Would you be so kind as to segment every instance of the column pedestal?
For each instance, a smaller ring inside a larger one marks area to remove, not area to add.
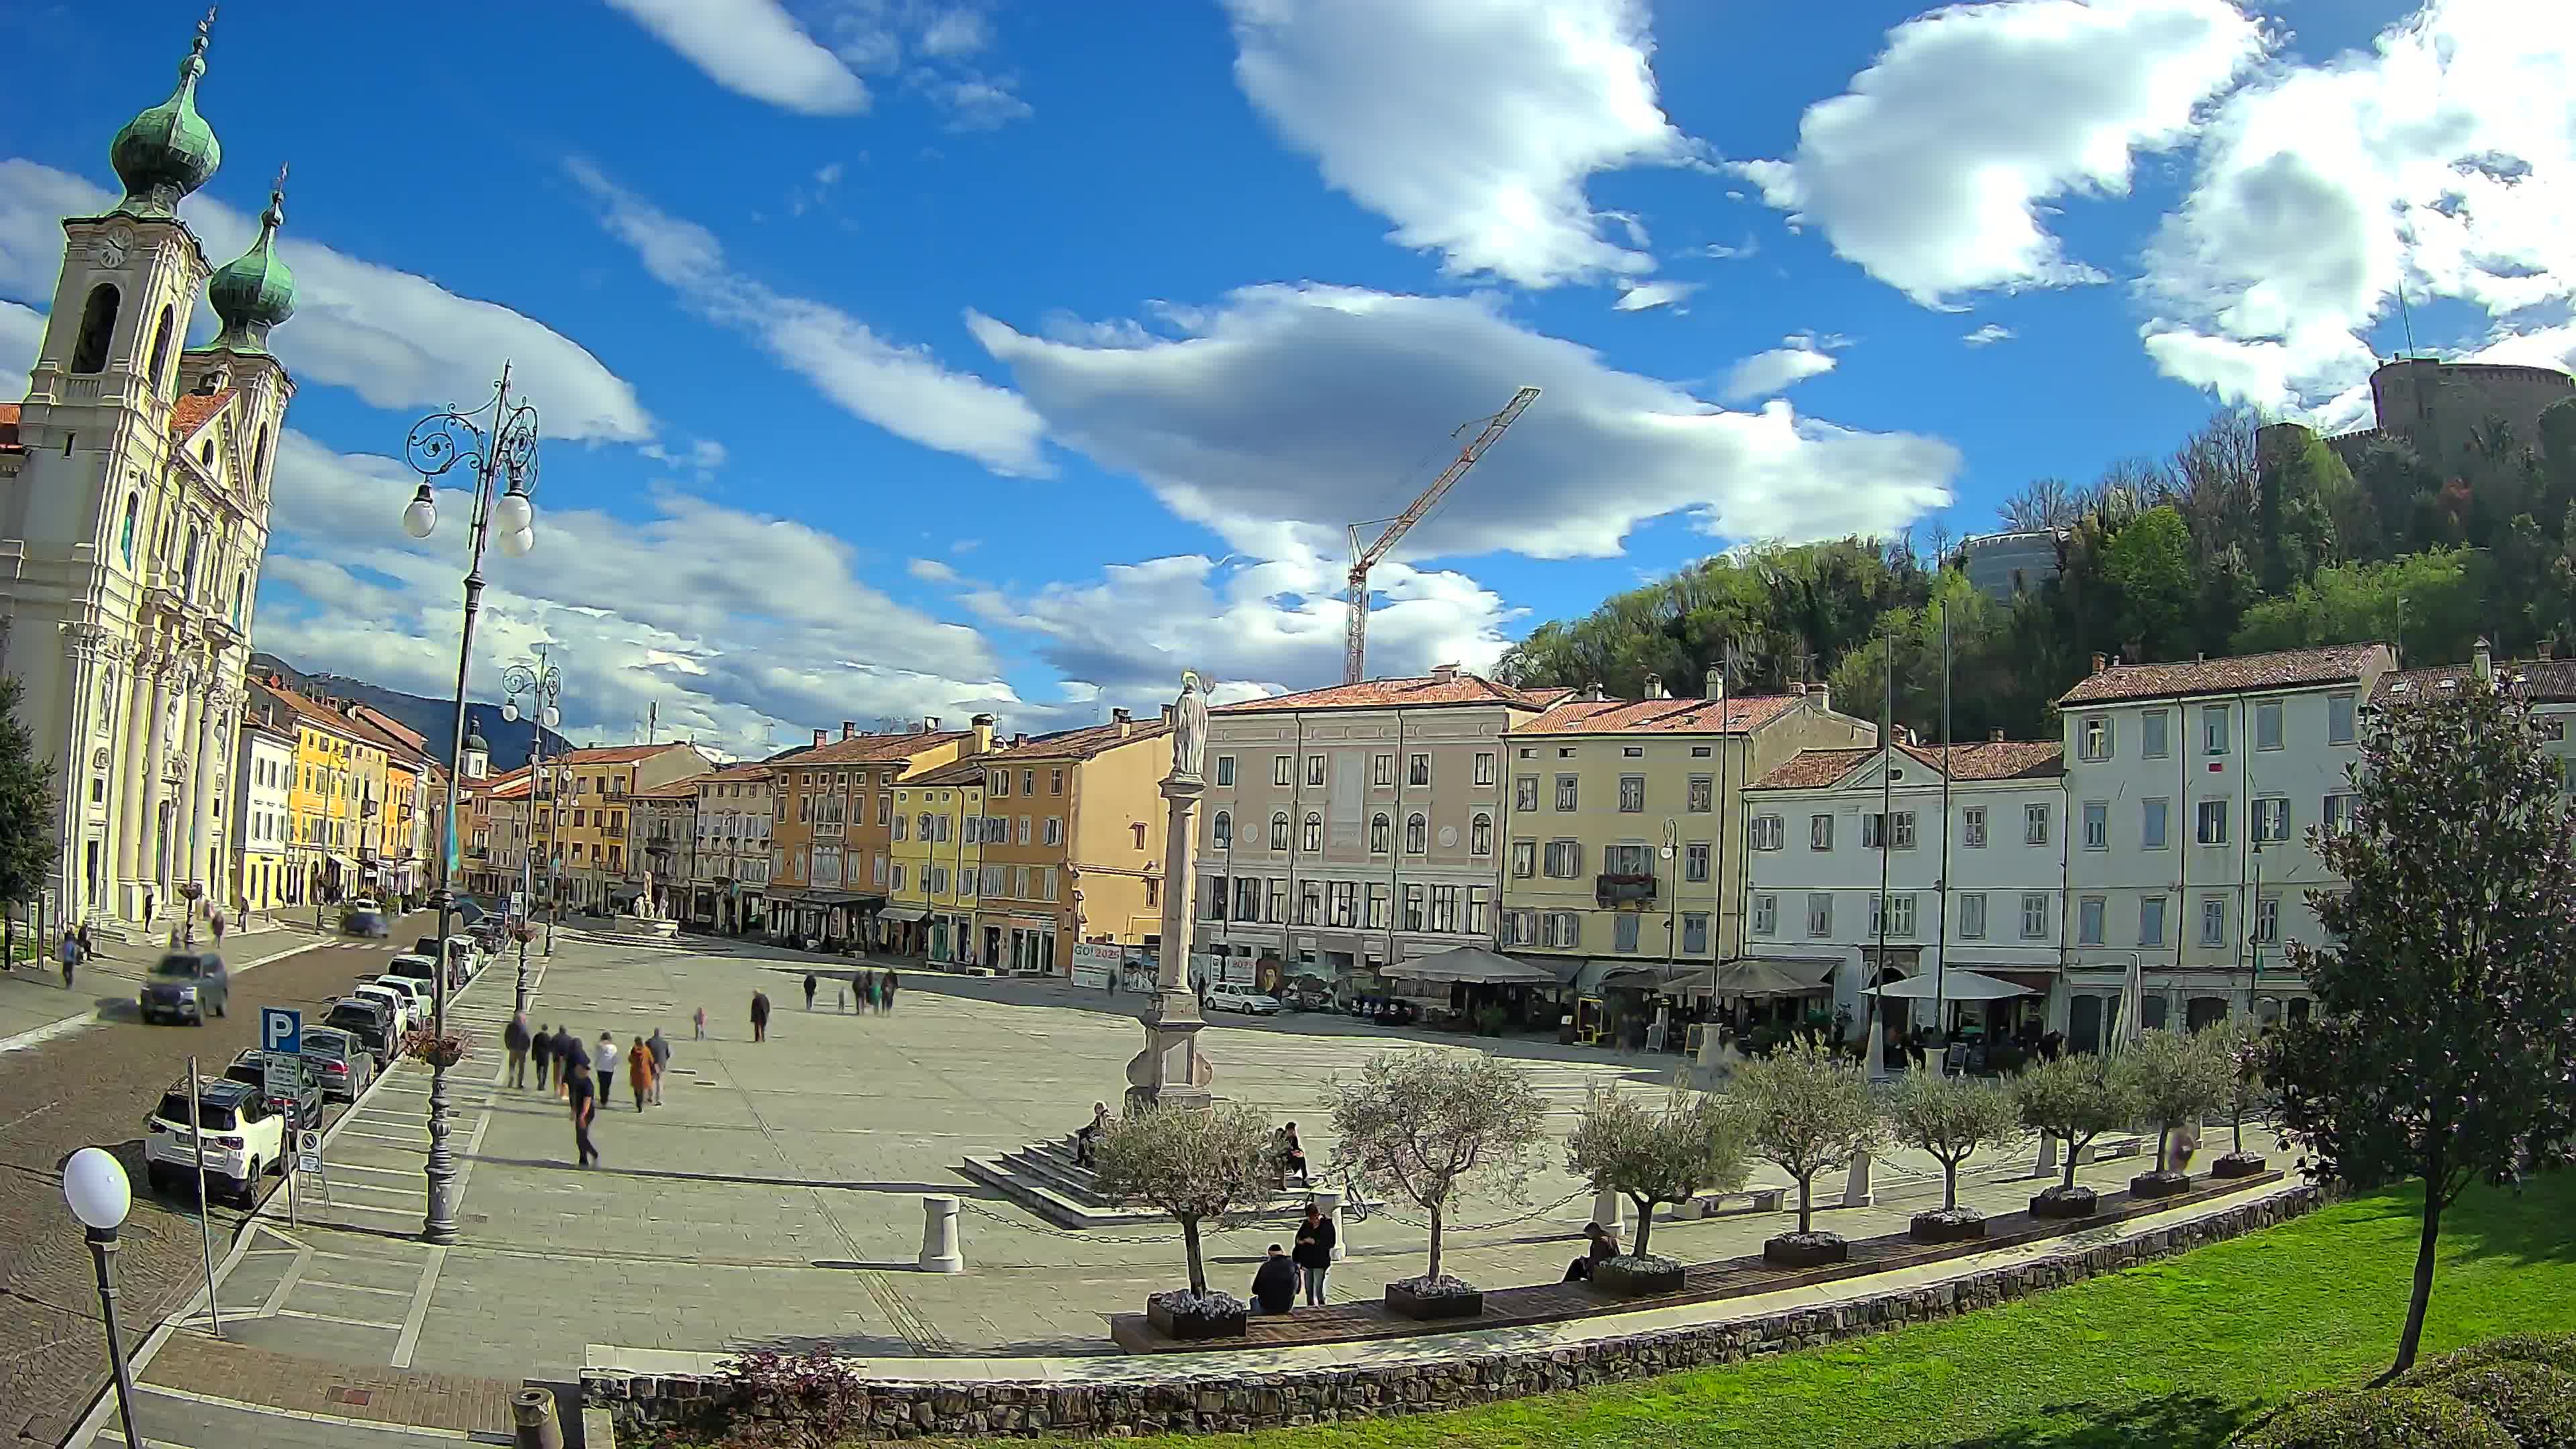
[[[1195,1048],[1195,1037],[1205,1026],[1188,974],[1196,885],[1193,863],[1193,829],[1197,803],[1205,788],[1204,780],[1180,774],[1177,762],[1173,773],[1160,787],[1167,804],[1163,915],[1157,991],[1142,1015],[1146,1046],[1128,1065],[1127,1111],[1131,1113],[1150,1107],[1204,1108],[1211,1104],[1212,1065]]]

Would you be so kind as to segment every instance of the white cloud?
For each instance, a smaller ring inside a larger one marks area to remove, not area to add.
[[[1729,373],[1723,394],[1728,401],[1739,402],[1773,396],[1806,379],[1834,370],[1838,360],[1806,337],[1790,337],[1784,347],[1755,354],[1736,363]]]
[[[995,32],[985,0],[815,0],[809,7],[841,59],[862,73],[898,78],[905,88],[945,114],[949,130],[990,130],[1034,114],[1032,107],[1017,94],[1017,75],[990,73],[970,60],[994,48]]]
[[[1235,76],[1247,96],[1296,148],[1316,156],[1326,182],[1397,224],[1392,238],[1403,246],[1440,252],[1454,275],[1490,274],[1529,288],[1653,270],[1653,259],[1602,235],[1614,217],[1593,208],[1584,185],[1594,172],[1685,160],[1693,148],[1661,110],[1649,61],[1651,43],[1643,0],[1227,0],[1239,49]]]
[[[576,736],[621,739],[653,703],[666,727],[752,752],[773,736],[780,747],[841,719],[1000,711],[1021,719],[1054,719],[1053,707],[1019,701],[979,631],[905,609],[855,576],[850,545],[795,521],[728,508],[668,489],[652,490],[641,519],[584,510],[540,510],[538,551],[525,560],[490,559],[476,678],[550,640],[566,670],[568,723]],[[441,530],[418,544],[389,527],[417,479],[395,458],[337,453],[292,429],[279,447],[273,540],[255,632],[258,645],[307,668],[328,668],[434,695],[452,690],[465,497],[454,489],[440,494]]]
[[[1718,536],[1802,538],[1887,530],[1945,501],[1958,456],[1946,443],[1902,434],[1873,435],[1805,419],[1776,400],[1755,414],[1717,409],[1665,381],[1615,370],[1587,348],[1520,329],[1485,299],[1393,295],[1349,288],[1273,285],[1243,289],[1190,317],[1183,334],[1140,345],[1101,345],[1030,335],[981,315],[970,319],[978,338],[1008,367],[1054,437],[1108,466],[1142,476],[1176,512],[1214,528],[1230,546],[1263,560],[1339,554],[1349,521],[1391,516],[1430,476],[1406,467],[1444,449],[1451,429],[1500,407],[1522,384],[1545,393],[1407,543],[1409,557],[1466,556],[1503,549],[1535,557],[1611,556],[1636,524],[1678,512]]]
[[[888,342],[857,318],[821,302],[783,295],[729,269],[719,241],[702,226],[664,214],[585,164],[573,163],[568,170],[602,207],[604,224],[636,251],[646,270],[708,318],[750,332],[780,363],[803,375],[842,409],[910,441],[977,460],[1005,474],[1038,475],[1051,471],[1040,450],[1042,423],[1018,395],[972,375],[946,369],[923,348]]]
[[[1987,323],[1964,335],[1962,339],[1967,346],[1980,348],[2011,339],[2016,335],[2012,329],[1995,323]]]
[[[1793,158],[1749,162],[1740,167],[1771,204],[1822,227],[1837,253],[1926,306],[1978,289],[2070,285],[2102,280],[2096,268],[2069,257],[2043,220],[2047,203],[2060,197],[2126,194],[2136,153],[2167,150],[2190,137],[2196,107],[2231,84],[2261,57],[2266,42],[2258,25],[2226,0],[2014,0],[1939,9],[1895,27],[1877,61],[1852,79],[1849,91],[1808,108]]]
[[[280,253],[296,275],[298,313],[272,335],[272,345],[301,382],[347,386],[373,406],[389,409],[442,406],[488,396],[501,358],[512,360],[516,381],[540,408],[548,437],[639,441],[652,436],[652,424],[631,387],[579,344],[528,317],[492,302],[457,296],[423,277],[370,263],[297,236],[291,199]],[[61,267],[63,216],[97,214],[115,203],[115,195],[76,176],[21,159],[0,160],[0,294],[50,304]],[[257,233],[256,219],[200,196],[185,201],[181,210],[212,257],[224,262],[246,250]]]
[[[1758,242],[1750,234],[1741,245],[1709,244],[1697,249],[1695,254],[1713,259],[1724,260],[1749,259],[1758,253]]]
[[[924,582],[944,585],[957,583],[961,576],[955,568],[939,560],[917,557],[908,561],[907,570],[911,577]]]
[[[23,397],[27,391],[27,375],[41,344],[45,315],[13,302],[0,301],[0,387],[7,397]]]
[[[726,89],[792,111],[819,116],[865,112],[870,100],[866,85],[834,54],[805,33],[775,0],[608,0],[613,7],[625,13]]]
[[[2431,296],[2463,301],[2493,318],[2493,333],[2469,346],[2566,367],[2565,305],[2576,298],[2576,135],[2567,124],[2566,77],[2576,69],[2576,10],[2436,0],[2359,50],[2314,65],[2282,66],[2232,96],[2210,119],[2188,195],[2149,247],[2141,293],[2154,313],[2141,330],[2149,353],[2167,374],[2263,409],[2316,408],[2339,419],[2375,362],[2369,332],[2392,318],[2401,282],[2418,305]]]
[[[1653,280],[1625,286],[1613,306],[1617,311],[1640,311],[1679,303],[1701,288],[1704,284],[1679,282],[1670,280]]]

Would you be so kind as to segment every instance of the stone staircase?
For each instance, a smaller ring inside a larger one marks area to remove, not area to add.
[[[998,1156],[969,1156],[961,1168],[966,1176],[994,1189],[1057,1227],[1085,1230],[1118,1228],[1169,1223],[1169,1217],[1150,1208],[1123,1206],[1099,1190],[1094,1172],[1076,1162],[1075,1137],[1071,1136],[1038,1142]],[[1304,1189],[1285,1189],[1264,1206],[1241,1215],[1246,1221],[1288,1223],[1301,1218],[1308,1198]]]

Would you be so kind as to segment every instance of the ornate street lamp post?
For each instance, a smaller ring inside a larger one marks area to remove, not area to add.
[[[117,1306],[119,1294],[115,1261],[119,1231],[131,1207],[130,1183],[122,1166],[112,1154],[99,1147],[84,1147],[70,1156],[63,1169],[63,1190],[73,1214],[83,1225],[92,1252],[106,1338],[125,1442],[131,1446],[145,1443],[136,1433],[131,1370],[121,1343]]]
[[[514,722],[524,717],[519,701],[524,698],[530,702],[525,714],[534,724],[530,774],[530,840],[523,854],[523,896],[531,914],[514,926],[518,949],[517,1011],[524,1013],[527,1005],[528,946],[536,901],[534,864],[537,841],[533,811],[545,809],[548,841],[553,840],[553,802],[544,787],[545,773],[543,750],[546,731],[559,725],[560,670],[549,662],[542,648],[534,665],[512,665],[504,673],[503,719]],[[550,855],[547,872],[548,895],[552,895],[554,871]],[[549,927],[546,955],[551,955],[552,931]]]
[[[469,413],[452,409],[419,420],[407,439],[406,456],[423,480],[402,515],[403,530],[417,540],[431,536],[437,520],[431,481],[463,462],[474,479],[451,751],[446,787],[445,832],[436,900],[441,959],[434,977],[426,1209],[422,1239],[436,1245],[456,1242],[455,1157],[450,1145],[445,1016],[450,990],[445,944],[452,928],[455,824],[467,722],[468,680],[483,583],[482,565],[487,541],[497,522],[502,552],[516,558],[534,547],[532,506],[528,495],[536,474],[537,416],[533,406],[511,399],[509,367],[506,362],[492,400]]]

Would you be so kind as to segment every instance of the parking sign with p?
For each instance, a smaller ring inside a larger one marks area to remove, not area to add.
[[[286,1008],[266,1007],[261,1010],[261,1046],[266,1051],[290,1055],[300,1054],[301,1011]]]

